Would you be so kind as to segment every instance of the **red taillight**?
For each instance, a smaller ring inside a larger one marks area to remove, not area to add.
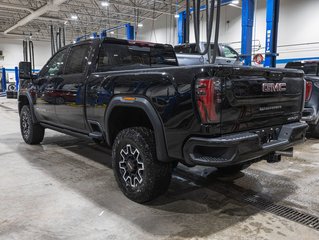
[[[312,82],[310,81],[306,81],[306,90],[305,97],[305,101],[309,101],[311,96],[313,85],[312,87]]]
[[[220,115],[219,114],[218,110],[218,106],[221,102],[220,95],[220,82],[219,80],[211,79],[198,79],[196,83],[195,89],[196,93],[196,101],[198,109],[198,110],[202,123],[214,123],[219,122]]]

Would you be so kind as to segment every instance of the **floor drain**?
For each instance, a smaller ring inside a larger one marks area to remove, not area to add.
[[[307,226],[319,231],[319,218],[315,216],[305,213],[299,211],[288,207],[275,204],[272,202],[262,198],[260,196],[247,194],[243,198],[244,201],[258,208],[276,215],[306,226]]]
[[[286,219],[309,227],[318,231],[319,231],[319,217],[288,207],[276,204],[271,201],[266,199],[251,191],[241,192],[244,189],[238,189],[238,186],[236,186],[231,183],[226,183],[219,181],[215,181],[215,185],[210,185],[209,188],[213,190],[221,193],[228,197],[232,198],[238,201],[245,202],[262,210],[276,215],[282,217]],[[205,177],[194,174],[181,169],[174,169],[177,174],[189,180],[194,182],[200,186],[207,186],[207,180]]]

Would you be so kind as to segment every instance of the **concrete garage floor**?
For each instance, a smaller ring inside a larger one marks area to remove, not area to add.
[[[258,163],[232,178],[220,176],[212,169],[198,168],[188,169],[180,167],[175,171],[168,193],[148,205],[139,205],[127,199],[118,188],[112,174],[110,150],[90,142],[47,130],[44,142],[39,146],[30,146],[25,144],[20,135],[16,100],[0,99],[0,239],[145,239],[299,239],[319,239],[319,231],[272,213],[269,209],[262,210],[243,200],[243,195],[259,197],[276,205],[285,206],[319,217],[319,140],[311,139],[296,148],[295,157],[275,164]]]

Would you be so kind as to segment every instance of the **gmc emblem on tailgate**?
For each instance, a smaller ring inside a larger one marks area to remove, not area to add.
[[[262,86],[262,92],[283,92],[287,90],[286,87],[286,83],[263,83]]]

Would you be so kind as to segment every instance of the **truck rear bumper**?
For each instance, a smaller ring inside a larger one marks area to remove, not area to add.
[[[282,151],[290,148],[296,144],[304,141],[308,126],[306,123],[298,122],[276,127],[264,129],[256,131],[250,131],[226,135],[215,138],[210,138],[192,137],[184,144],[183,151],[185,162],[191,165],[199,165],[219,167],[224,167],[238,164],[262,158],[277,151]]]

